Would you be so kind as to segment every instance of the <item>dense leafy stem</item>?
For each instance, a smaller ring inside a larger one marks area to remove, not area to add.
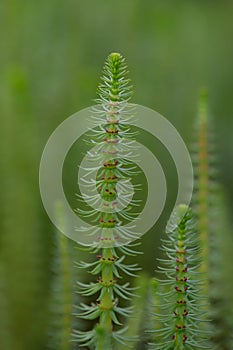
[[[203,302],[201,300],[199,291],[202,287],[203,282],[198,271],[199,266],[201,261],[200,256],[199,239],[193,221],[191,212],[185,205],[180,205],[175,209],[167,226],[167,238],[162,241],[162,249],[165,251],[166,259],[160,259],[161,266],[159,266],[159,270],[165,278],[159,282],[162,287],[162,291],[160,297],[159,313],[155,315],[161,327],[156,333],[156,346],[160,345],[158,349],[169,350],[199,349],[206,348],[205,339],[205,330],[200,326],[205,319],[203,311]]]
[[[123,336],[124,330],[121,326],[121,319],[130,315],[130,308],[119,306],[119,299],[129,300],[134,294],[128,282],[122,284],[118,283],[122,273],[133,276],[138,269],[136,264],[128,265],[124,263],[125,255],[136,254],[129,244],[121,246],[121,240],[130,239],[136,234],[130,228],[124,229],[123,220],[132,220],[135,216],[126,209],[130,198],[131,205],[136,204],[133,195],[134,189],[129,183],[129,177],[135,173],[134,165],[128,160],[133,153],[134,147],[132,137],[134,133],[130,131],[129,122],[132,117],[132,107],[127,103],[132,93],[129,81],[126,77],[127,69],[124,58],[119,53],[111,53],[107,59],[103,71],[102,81],[98,88],[97,106],[93,110],[93,137],[90,142],[96,148],[88,153],[89,158],[99,161],[96,183],[97,194],[89,197],[96,209],[84,210],[78,210],[82,215],[92,218],[96,225],[93,229],[97,235],[97,240],[93,242],[92,250],[97,256],[97,260],[89,263],[81,262],[79,267],[88,269],[91,274],[99,276],[96,282],[85,283],[79,282],[79,290],[81,294],[88,297],[97,294],[96,302],[91,305],[82,304],[77,316],[90,320],[98,320],[94,329],[88,332],[74,331],[74,337],[85,346],[98,349],[112,349],[115,340],[123,344],[128,338]],[[93,186],[93,182],[83,178],[86,187]],[[97,169],[92,167],[85,169],[88,174]]]

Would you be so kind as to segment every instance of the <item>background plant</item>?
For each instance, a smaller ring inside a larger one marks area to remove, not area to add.
[[[74,244],[75,243],[59,232],[54,232],[54,245],[53,258],[51,263],[52,279],[50,294],[48,316],[49,320],[48,339],[48,348],[51,350],[72,350],[71,336],[72,328],[74,327],[73,310],[73,304],[78,302],[78,297],[74,293],[75,277],[74,261],[76,257],[74,252]],[[64,216],[61,203],[57,203],[56,209],[56,214],[60,223],[60,227],[63,227],[64,232],[68,227],[65,223]]]
[[[193,159],[195,174],[195,181],[193,203],[197,226],[200,237],[201,246],[203,250],[203,263],[201,270],[205,277],[205,285],[203,289],[203,294],[209,299],[209,308],[208,312],[210,316],[212,326],[211,335],[213,349],[230,349],[232,346],[232,314],[233,306],[229,291],[229,282],[232,271],[231,267],[225,267],[224,258],[226,251],[233,248],[232,240],[230,239],[230,235],[226,213],[226,206],[223,189],[219,182],[218,176],[216,154],[216,141],[213,123],[208,110],[208,93],[204,88],[200,95],[199,105],[196,124],[196,134],[193,152]],[[224,284],[226,288],[221,288]]]

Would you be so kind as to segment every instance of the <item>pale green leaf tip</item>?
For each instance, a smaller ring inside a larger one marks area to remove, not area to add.
[[[121,56],[121,54],[116,52],[112,52],[109,56],[110,57],[114,59],[114,58],[118,58],[118,60]]]
[[[176,207],[177,213],[177,214],[183,217],[188,210],[188,206],[185,204],[180,204]]]
[[[170,232],[174,230],[179,224],[189,209],[189,207],[185,204],[180,204],[176,206],[172,212],[170,218],[166,227],[166,232]]]
[[[109,55],[109,60],[113,62],[114,63],[119,63],[123,58],[123,57],[120,53],[114,52]]]

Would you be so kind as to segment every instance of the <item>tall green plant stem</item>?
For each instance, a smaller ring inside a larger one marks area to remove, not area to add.
[[[117,155],[117,149],[115,145],[115,142],[119,141],[119,130],[117,126],[118,122],[116,118],[118,111],[117,104],[122,100],[120,96],[120,80],[122,77],[122,57],[118,54],[114,53],[109,56],[108,67],[109,71],[104,73],[110,73],[110,76],[107,82],[109,84],[109,88],[106,92],[106,85],[101,85],[99,88],[100,97],[102,96],[106,98],[109,105],[108,116],[106,121],[105,136],[105,143],[111,146],[105,151],[108,157],[102,165],[103,169],[101,178],[100,193],[102,198],[112,203],[117,197],[117,190],[116,188],[118,180],[116,173],[117,172],[118,160],[112,157],[112,153]],[[99,324],[105,328],[107,332],[111,333],[113,326],[110,312],[113,308],[114,304],[112,290],[107,288],[107,292],[99,296],[99,307],[102,311],[100,315]],[[107,287],[114,285],[114,276],[112,266],[115,260],[111,248],[103,248],[101,260],[102,260],[103,264],[101,279],[100,283]],[[103,239],[107,238],[114,242],[113,228],[114,229],[118,222],[117,214],[103,212],[100,219],[100,225],[104,228],[110,229],[107,235],[103,233]]]
[[[52,350],[71,350],[70,336],[72,328],[72,313],[73,293],[72,287],[73,283],[72,266],[72,256],[71,241],[60,232],[58,230],[55,235],[54,250],[54,255],[51,268],[53,274],[53,278],[51,286],[50,305],[50,323],[48,344],[48,348]],[[55,206],[55,211],[57,219],[59,222],[59,227],[63,228],[64,233],[67,229],[64,218],[64,211],[61,203],[57,202]]]
[[[197,135],[197,143],[196,164],[197,162],[196,171],[196,181],[198,189],[196,193],[196,206],[195,210],[198,218],[197,223],[198,228],[200,233],[200,242],[203,253],[204,258],[203,263],[201,268],[203,272],[207,272],[208,268],[208,263],[207,258],[209,255],[209,216],[210,198],[209,159],[209,137],[208,133],[207,104],[207,92],[203,90],[200,97],[198,116]]]
[[[162,303],[159,306],[159,312],[156,316],[162,327],[156,331],[156,337],[158,340],[156,343],[160,350],[186,350],[206,348],[204,333],[201,325],[205,318],[203,315],[203,306],[201,302],[201,290],[203,282],[198,271],[200,263],[199,241],[193,220],[191,210],[185,205],[179,205],[174,211],[169,221],[167,228],[167,238],[162,240],[162,248],[166,255],[166,259],[159,259],[161,262],[160,271],[166,278],[158,282],[163,289],[159,294],[159,301]],[[158,349],[154,347],[151,349]]]
[[[229,288],[229,274],[230,270],[228,260],[225,264],[225,249],[231,247],[229,240],[229,235],[225,213],[226,208],[224,204],[222,189],[218,183],[216,177],[216,167],[214,154],[213,133],[211,121],[208,114],[207,91],[202,91],[200,97],[199,108],[197,120],[197,128],[196,132],[197,146],[193,155],[194,165],[194,169],[196,176],[194,203],[194,208],[203,254],[203,265],[201,269],[205,277],[205,283],[201,293],[207,297],[209,302],[208,307],[209,318],[211,319],[212,332],[211,339],[213,349],[227,350],[231,349],[230,341],[232,332],[230,322],[230,308],[231,302],[227,291]]]
[[[129,214],[127,209],[121,209],[123,199],[129,192],[130,188],[128,184],[129,176],[134,175],[134,167],[131,162],[124,158],[123,154],[126,149],[128,155],[132,150],[132,135],[129,124],[132,114],[128,101],[132,94],[129,80],[125,77],[127,70],[124,57],[117,53],[111,53],[107,59],[103,71],[102,83],[98,87],[99,98],[94,111],[95,115],[93,126],[97,128],[94,132],[95,137],[90,141],[97,146],[98,150],[97,154],[89,152],[89,156],[97,158],[99,162],[96,185],[100,197],[99,204],[99,210],[88,210],[86,216],[93,217],[98,233],[98,242],[93,249],[99,260],[92,263],[80,263],[81,268],[89,268],[90,273],[99,275],[98,283],[80,284],[82,294],[88,296],[98,293],[96,305],[91,307],[83,304],[81,308],[83,312],[79,316],[89,319],[98,319],[95,329],[87,333],[76,332],[76,338],[87,346],[96,346],[97,350],[112,349],[114,341],[124,342],[123,329],[116,330],[115,325],[121,325],[116,314],[126,317],[130,314],[129,308],[121,308],[118,304],[118,298],[130,299],[133,295],[128,283],[121,285],[117,282],[120,277],[119,269],[129,275],[134,277],[134,271],[138,270],[137,264],[130,265],[122,264],[126,254],[135,254],[129,245],[122,247],[118,239],[132,238],[134,233],[122,226],[122,221],[134,219],[133,214]],[[119,252],[124,254],[119,258]],[[130,205],[135,203],[133,198]],[[82,209],[81,213],[86,215]],[[91,170],[87,168],[87,173]]]

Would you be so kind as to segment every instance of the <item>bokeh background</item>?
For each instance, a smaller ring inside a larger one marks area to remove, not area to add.
[[[119,51],[126,57],[135,91],[133,102],[155,109],[173,123],[187,144],[192,143],[194,119],[197,113],[197,104],[200,88],[206,86],[209,92],[209,108],[215,130],[219,169],[219,180],[225,188],[229,220],[233,224],[230,218],[233,194],[233,144],[232,140],[233,124],[233,39],[233,0],[131,0],[105,1],[49,0],[31,1],[3,0],[0,4],[0,134],[1,152],[0,163],[1,195],[0,248],[0,344],[4,344],[3,350],[37,350],[48,349],[49,312],[48,308],[51,283],[54,274],[52,268],[55,229],[45,213],[39,194],[38,175],[40,158],[45,144],[52,131],[68,116],[83,108],[92,105],[96,95],[96,88],[106,56],[113,51]],[[140,262],[151,275],[156,265],[157,246],[163,222],[142,240],[145,253]]]

